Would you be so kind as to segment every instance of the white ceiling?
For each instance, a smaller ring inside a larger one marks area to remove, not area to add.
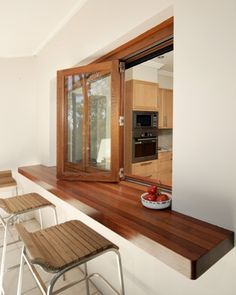
[[[0,0],[0,57],[10,57],[31,56],[37,54],[43,47],[58,31],[82,6],[87,0]]]
[[[171,52],[168,52],[154,59],[159,63],[161,63],[164,65],[161,68],[161,70],[164,70],[169,72],[173,72],[173,51],[169,51]]]
[[[170,72],[173,72],[173,51],[171,51],[164,54],[147,61],[141,64],[143,65],[155,68],[159,70]]]

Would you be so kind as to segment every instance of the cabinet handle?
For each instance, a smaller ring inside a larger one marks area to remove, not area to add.
[[[144,166],[152,164],[152,162],[144,162],[146,163],[142,163],[139,165]]]

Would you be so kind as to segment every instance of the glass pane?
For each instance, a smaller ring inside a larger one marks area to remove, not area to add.
[[[68,125],[67,132],[67,161],[70,162],[82,165],[83,153],[82,145],[83,143],[82,138],[83,140],[83,120],[84,104],[84,100],[82,88],[82,81],[83,77],[80,75],[73,75],[65,77],[65,87],[67,102],[67,127]]]
[[[89,154],[88,165],[103,170],[111,170],[111,76],[112,75],[108,74],[97,73],[92,75],[87,78],[87,84],[89,104],[89,123],[90,130],[89,149]]]

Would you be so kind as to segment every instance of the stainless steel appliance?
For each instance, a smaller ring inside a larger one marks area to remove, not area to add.
[[[158,139],[158,112],[146,111],[133,111],[133,119],[132,142],[132,163],[147,161],[157,159]]]
[[[156,130],[151,130],[145,131],[141,130],[141,131],[134,130],[133,133],[133,138],[132,143],[133,141],[132,154],[132,161],[133,163],[146,161],[150,160],[157,159],[158,135],[157,127]]]
[[[143,111],[133,111],[133,130],[137,130],[144,129],[142,130],[152,129],[156,129],[158,126],[158,114],[157,112]]]

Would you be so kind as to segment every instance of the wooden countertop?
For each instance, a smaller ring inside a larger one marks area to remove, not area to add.
[[[153,210],[143,207],[140,201],[140,196],[147,188],[131,183],[123,181],[119,183],[107,183],[73,182],[57,180],[55,167],[48,167],[40,165],[34,166],[22,167],[18,169],[19,173],[41,186],[45,189],[77,208],[89,216],[130,241],[155,257],[181,273],[192,279],[196,279],[201,275],[223,256],[234,247],[234,233],[230,231],[168,209],[166,210]]]

